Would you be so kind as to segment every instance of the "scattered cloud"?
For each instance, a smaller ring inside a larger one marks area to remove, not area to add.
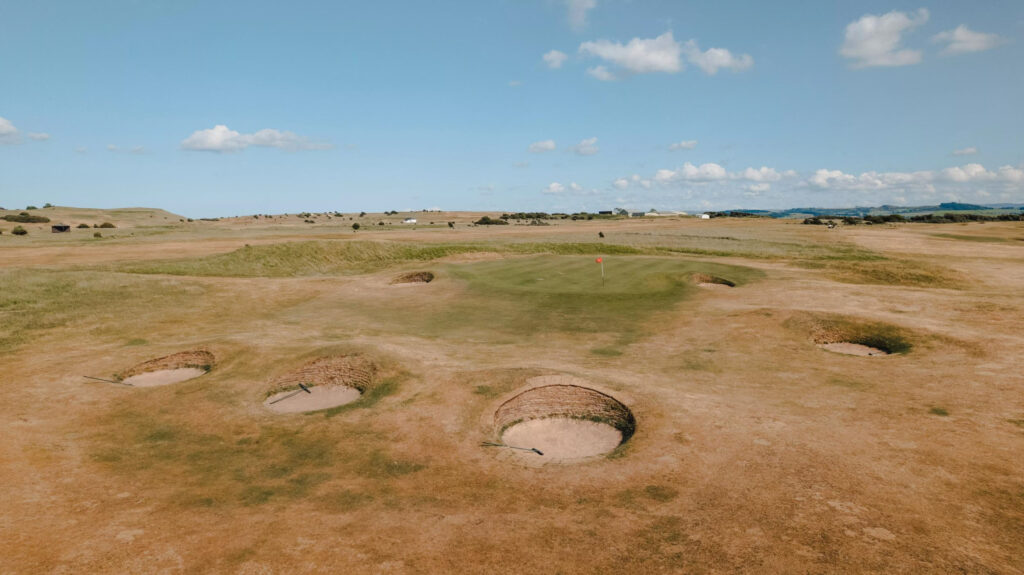
[[[696,140],[686,140],[684,141],[676,142],[669,145],[669,150],[673,151],[684,150],[692,150],[697,147],[698,141]]]
[[[531,143],[528,147],[528,151],[532,153],[542,153],[555,150],[556,149],[556,145],[555,141],[550,139]]]
[[[630,184],[629,180],[625,178],[620,178],[613,181],[612,185],[616,188],[620,190],[624,190],[628,188]]]
[[[626,44],[604,40],[583,42],[579,47],[579,53],[600,58],[632,73],[651,73],[655,72],[674,73],[683,69],[681,58],[682,47],[673,37],[673,33],[669,31],[655,38],[649,39],[634,38]]]
[[[216,125],[215,128],[196,131],[180,143],[182,149],[196,151],[205,151],[223,153],[241,151],[250,147],[271,147],[290,151],[330,149],[331,145],[325,142],[315,142],[291,132],[272,129],[263,129],[251,134],[244,134],[230,129],[224,125]]]
[[[683,47],[683,52],[686,56],[688,62],[696,66],[709,75],[714,75],[722,68],[735,72],[746,70],[752,67],[754,63],[753,58],[748,54],[733,55],[729,50],[722,48],[710,48],[705,51],[701,51],[696,40],[690,39]]]
[[[30,132],[26,134],[28,138],[35,141],[46,141],[51,139],[51,135],[47,133],[42,133]]]
[[[979,153],[976,147],[971,146],[961,149],[953,150],[952,155],[956,156],[960,156],[973,155]]]
[[[20,134],[18,129],[8,120],[6,118],[0,117],[0,144],[7,144],[20,143]]]
[[[568,55],[558,50],[551,50],[543,55],[542,58],[548,67],[552,69],[558,69],[562,67],[563,63],[567,60]]]
[[[989,182],[1024,183],[1024,169],[1008,165],[1000,167],[995,171],[989,171],[980,164],[972,163],[964,166],[947,168],[942,171],[942,176],[954,182],[966,183],[973,182]]]
[[[583,190],[583,187],[575,182],[571,182],[569,185],[569,189],[574,192],[579,192]]]
[[[984,33],[972,31],[965,25],[961,25],[954,29],[939,33],[932,38],[933,42],[947,44],[940,54],[951,55],[985,51],[1000,45],[1004,40],[996,34]]]
[[[587,69],[586,73],[591,76],[599,80],[608,82],[617,80],[617,77],[612,73],[603,65],[598,65]]]
[[[728,178],[728,173],[723,167],[715,163],[707,163],[697,166],[687,161],[682,167],[676,170],[660,169],[655,173],[654,180],[660,183],[666,183],[681,180],[701,182],[720,180]]]
[[[851,67],[856,68],[883,66],[903,66],[920,63],[923,53],[919,50],[906,49],[902,45],[902,35],[923,24],[929,19],[928,9],[922,8],[911,14],[895,11],[880,16],[869,14],[863,16],[858,20],[847,25],[843,44],[839,51],[842,56],[852,60]]]
[[[586,27],[588,12],[596,7],[596,0],[564,0],[568,11],[568,20],[571,27],[575,30],[580,30]]]
[[[593,137],[582,140],[579,144],[572,147],[572,151],[579,155],[588,156],[597,154],[599,152],[599,148],[597,145],[598,137]]]
[[[560,183],[556,182],[551,182],[543,191],[544,194],[555,195],[563,193],[566,189],[565,186]]]
[[[748,193],[744,195],[751,196],[755,196],[765,192],[769,192],[771,188],[771,184],[767,183],[756,183],[747,185],[744,188]]]
[[[512,80],[507,83],[508,88],[509,87],[517,87],[522,85],[522,82],[518,80]]]

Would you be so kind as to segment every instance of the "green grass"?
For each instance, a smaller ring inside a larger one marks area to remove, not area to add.
[[[1007,238],[990,236],[964,235],[947,233],[930,234],[935,237],[965,241],[988,243],[1000,243],[1011,242],[1012,240]]]
[[[103,420],[92,424],[90,457],[95,463],[131,481],[156,482],[174,490],[171,499],[185,506],[208,507],[240,505],[248,506],[320,496],[322,485],[338,480],[367,479],[380,483],[424,470],[423,464],[393,456],[388,450],[385,438],[364,428],[316,419],[302,419],[297,423],[236,425],[229,431],[221,427],[203,431],[200,425],[186,423],[181,413],[155,413],[128,408],[114,411]],[[328,491],[321,495],[340,506],[360,505],[373,499],[372,493],[356,495],[346,492]],[[386,484],[378,483],[376,489],[386,489]]]

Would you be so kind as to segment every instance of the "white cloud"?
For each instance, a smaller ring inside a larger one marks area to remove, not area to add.
[[[942,176],[951,181],[960,183],[991,182],[1024,183],[1024,170],[1008,165],[1000,167],[996,172],[990,171],[980,164],[972,163],[959,167],[952,167],[942,170]]]
[[[687,140],[670,144],[669,150],[673,151],[682,150],[692,150],[697,147],[698,141],[696,140]]]
[[[746,195],[757,195],[764,192],[770,191],[772,185],[768,183],[757,183],[745,186],[745,189],[751,193]]]
[[[697,166],[687,161],[682,167],[676,170],[661,169],[656,172],[654,180],[660,183],[666,183],[679,180],[701,182],[725,179],[729,176],[725,169],[721,166],[715,163],[707,163]]]
[[[624,190],[628,188],[630,184],[629,180],[625,178],[621,178],[614,180],[612,185],[616,188],[620,190]]]
[[[754,62],[752,57],[748,54],[733,55],[729,50],[722,48],[711,48],[705,51],[701,51],[696,41],[692,38],[684,45],[683,50],[688,61],[701,69],[708,75],[715,75],[719,69],[724,68],[736,72],[742,71],[751,68]]]
[[[582,155],[587,156],[596,154],[600,151],[597,145],[598,137],[591,137],[583,140],[578,144],[570,148],[578,155]]]
[[[556,69],[561,68],[568,57],[566,54],[558,50],[551,50],[543,55],[542,58],[549,68]]]
[[[965,25],[961,25],[954,29],[939,33],[933,37],[933,42],[946,43],[946,47],[942,51],[942,55],[950,55],[984,51],[994,48],[1003,42],[1002,38],[996,34],[984,33],[972,31]]]
[[[0,144],[16,144],[21,142],[20,133],[18,129],[8,120],[0,116]]]
[[[563,193],[566,189],[565,186],[557,182],[551,182],[543,191],[544,194],[549,194],[554,195]]]
[[[107,151],[114,152],[120,151],[119,150],[119,149],[116,145],[110,144],[109,143],[106,147]]]
[[[977,154],[978,150],[974,146],[961,149],[955,150],[951,154],[955,156],[959,156],[972,155]]]
[[[556,149],[556,145],[555,140],[548,140],[540,141],[532,143],[528,146],[528,151],[532,153],[543,153],[548,151],[552,151]]]
[[[596,0],[565,0],[568,11],[568,18],[570,26],[575,30],[580,30],[586,26],[587,14],[589,11],[596,7]]]
[[[921,8],[915,14],[909,15],[903,12],[893,11],[880,16],[869,14],[846,26],[844,42],[840,50],[841,56],[853,60],[852,68],[860,68],[878,66],[902,66],[920,63],[922,56],[921,50],[905,49],[901,44],[903,33],[923,24],[929,19],[928,9]]]
[[[182,149],[197,151],[208,151],[221,153],[240,151],[252,146],[270,147],[292,151],[327,149],[331,147],[328,143],[311,141],[306,138],[291,132],[272,129],[263,129],[251,134],[243,134],[230,129],[224,125],[216,125],[213,129],[198,130],[180,143]]]
[[[578,49],[581,54],[595,56],[634,73],[648,73],[657,72],[674,73],[684,69],[680,56],[682,46],[674,40],[672,32],[670,31],[652,39],[633,38],[626,44],[604,40],[583,42]]]
[[[575,182],[571,182],[569,185],[570,190],[574,192],[579,192],[583,190],[583,187]]]
[[[50,134],[46,133],[29,132],[27,135],[28,138],[35,141],[45,141],[51,138]]]
[[[586,73],[595,78],[602,81],[614,81],[618,78],[603,65],[598,65],[587,69]]]
[[[797,173],[792,170],[781,172],[769,167],[763,166],[757,169],[749,167],[742,171],[729,175],[734,179],[739,179],[760,182],[773,182],[778,181],[786,177],[795,177]]]
[[[521,83],[523,82],[516,80],[512,80],[507,83],[508,87],[517,87],[523,84]]]

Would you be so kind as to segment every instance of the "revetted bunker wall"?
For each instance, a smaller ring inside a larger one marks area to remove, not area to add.
[[[373,384],[377,371],[376,365],[366,358],[359,356],[336,356],[317,359],[305,365],[274,380],[273,385],[275,389],[282,389],[292,387],[297,387],[299,383],[317,385],[343,385],[354,388],[363,393]]]
[[[211,352],[203,350],[193,350],[173,354],[138,364],[119,375],[122,379],[145,373],[162,370],[168,370],[186,368],[190,367],[208,370],[212,369],[215,362],[215,357]]]
[[[632,436],[636,428],[636,421],[631,411],[623,404],[611,396],[589,388],[573,385],[556,384],[539,387],[528,390],[503,403],[495,412],[495,426],[500,432],[513,424],[523,421],[549,417],[567,417],[604,422],[618,429],[622,434],[624,442]]]

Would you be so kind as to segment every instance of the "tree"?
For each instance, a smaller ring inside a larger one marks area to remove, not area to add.
[[[361,227],[359,223],[357,222],[352,224],[352,228],[353,230],[357,230]]]
[[[15,235],[19,235],[23,236],[28,234],[27,230],[26,230],[21,226],[16,226],[12,231],[11,233]]]

